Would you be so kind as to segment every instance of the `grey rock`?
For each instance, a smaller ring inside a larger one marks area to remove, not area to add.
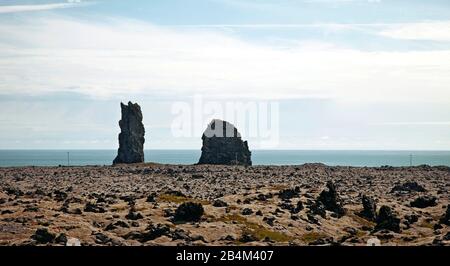
[[[397,218],[390,207],[386,206],[382,206],[378,214],[376,221],[377,223],[375,227],[375,231],[383,230],[387,230],[399,233],[400,231],[400,219]]]
[[[377,208],[375,200],[371,197],[364,195],[363,195],[362,199],[363,209],[360,213],[360,217],[361,216],[371,221],[375,221],[377,216],[376,212]]]
[[[450,227],[450,205],[448,205],[446,211],[446,213],[441,217],[440,222],[441,223],[447,225],[449,225]]]
[[[37,241],[38,243],[43,244],[50,243],[54,241],[56,237],[57,236],[53,233],[49,232],[47,228],[38,228],[35,233],[31,238]]]
[[[234,165],[243,165],[247,166],[252,165],[251,157],[251,153],[249,150],[247,141],[243,141],[239,132],[231,123],[218,119],[214,119],[208,126],[202,136],[203,145],[202,146],[202,153],[200,158],[198,164],[211,164]]]
[[[433,196],[420,196],[410,203],[411,207],[422,208],[432,207],[437,205],[437,198]]]
[[[424,187],[420,185],[416,182],[407,182],[402,184],[396,185],[392,188],[391,192],[424,192],[426,191]]]
[[[241,213],[243,215],[249,215],[253,214],[253,210],[249,208],[244,208]]]
[[[128,105],[121,104],[122,119],[118,122],[121,129],[121,133],[119,135],[119,145],[118,154],[116,158],[114,159],[113,164],[130,163],[140,163],[144,162],[144,155],[143,148],[145,140],[144,136],[145,132],[144,126],[142,122],[143,118],[140,106],[136,103],[134,104],[129,101]]]
[[[328,181],[327,184],[327,190],[322,191],[317,200],[323,204],[326,210],[333,212],[339,217],[343,216],[346,212],[342,205],[341,200],[337,192],[334,184],[332,181]]]
[[[174,222],[190,222],[199,221],[204,213],[204,209],[200,203],[189,202],[185,202],[180,205],[176,210],[173,219]]]

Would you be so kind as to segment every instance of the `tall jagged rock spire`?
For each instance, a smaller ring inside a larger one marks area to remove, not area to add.
[[[114,159],[113,164],[128,163],[139,163],[144,162],[144,154],[143,147],[145,140],[144,136],[145,132],[144,126],[142,122],[143,118],[140,106],[136,103],[134,104],[129,101],[128,105],[121,103],[121,120],[119,121],[119,125],[121,129],[121,133],[119,135],[119,145],[118,154],[116,158]]]
[[[249,150],[247,141],[243,141],[239,132],[231,123],[218,119],[214,119],[208,126],[202,136],[203,145],[202,148],[202,153],[198,164],[212,164],[235,165],[252,165],[251,157],[251,153]]]

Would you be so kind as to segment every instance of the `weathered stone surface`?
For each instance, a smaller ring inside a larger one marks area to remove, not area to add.
[[[140,106],[136,103],[134,104],[129,101],[128,105],[121,103],[121,109],[122,117],[119,123],[121,129],[121,133],[119,135],[119,145],[118,154],[116,158],[114,159],[113,164],[128,163],[139,163],[144,162],[144,155],[143,148],[145,140],[144,136],[145,132],[144,126],[142,122],[143,118]]]
[[[407,182],[405,183],[396,185],[392,188],[391,192],[425,192],[426,190],[424,187],[416,182]]]
[[[281,199],[286,200],[293,198],[298,197],[300,196],[300,192],[299,188],[294,188],[296,189],[285,189],[281,190],[278,194]]]
[[[437,198],[433,196],[420,196],[410,203],[411,207],[422,208],[432,207],[437,205]]]
[[[203,134],[202,139],[203,143],[201,156],[198,164],[211,164],[234,165],[252,165],[251,157],[251,153],[249,150],[247,141],[243,141],[239,132],[232,124],[215,118],[208,126]]]
[[[35,233],[36,234],[32,235],[32,239],[36,240],[38,243],[43,244],[53,242],[56,236],[54,233],[49,232],[47,228],[38,228]]]
[[[360,217],[361,216],[371,221],[375,221],[377,216],[376,212],[376,208],[377,209],[375,200],[371,197],[364,195],[363,195],[362,199],[363,209],[360,213]]]
[[[445,213],[441,218],[440,221],[440,223],[445,224],[450,226],[450,205],[448,205]]]
[[[340,198],[337,192],[334,184],[332,181],[328,181],[327,184],[327,190],[322,191],[317,200],[323,204],[326,210],[336,213],[339,217],[343,216],[346,212],[342,205]]]
[[[375,229],[376,231],[386,229],[384,230],[389,230],[395,232],[400,232],[400,219],[397,218],[390,207],[386,206],[382,206],[380,209],[379,213],[376,220],[377,223]]]
[[[175,222],[188,222],[199,221],[204,213],[204,209],[200,203],[188,202],[184,202],[186,203],[183,203],[176,209],[175,214],[173,220]]]

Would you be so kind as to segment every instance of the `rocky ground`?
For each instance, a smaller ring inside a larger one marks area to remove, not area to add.
[[[368,241],[377,244],[379,240],[382,245],[450,245],[450,212],[449,208],[450,168],[425,166],[401,168],[387,167],[376,168],[330,167],[319,164],[296,166],[211,166],[207,165],[191,166],[139,164],[98,167],[42,167],[0,168],[0,245],[366,245]]]

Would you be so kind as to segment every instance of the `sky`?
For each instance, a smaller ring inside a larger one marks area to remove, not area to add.
[[[225,119],[218,113],[207,113],[192,118],[200,121],[189,136],[174,136],[172,126],[178,115],[172,111],[179,102],[193,106],[196,98],[226,109],[227,103],[277,104],[277,142],[270,147],[261,145],[262,134],[251,137],[244,122],[230,119],[249,141],[250,149],[366,150],[450,150],[450,2],[446,0],[253,0],[163,0],[141,1],[137,0],[31,1],[0,0],[0,149],[117,149],[121,102],[138,102],[142,108],[146,133],[145,149],[200,149],[202,131],[212,117]]]

